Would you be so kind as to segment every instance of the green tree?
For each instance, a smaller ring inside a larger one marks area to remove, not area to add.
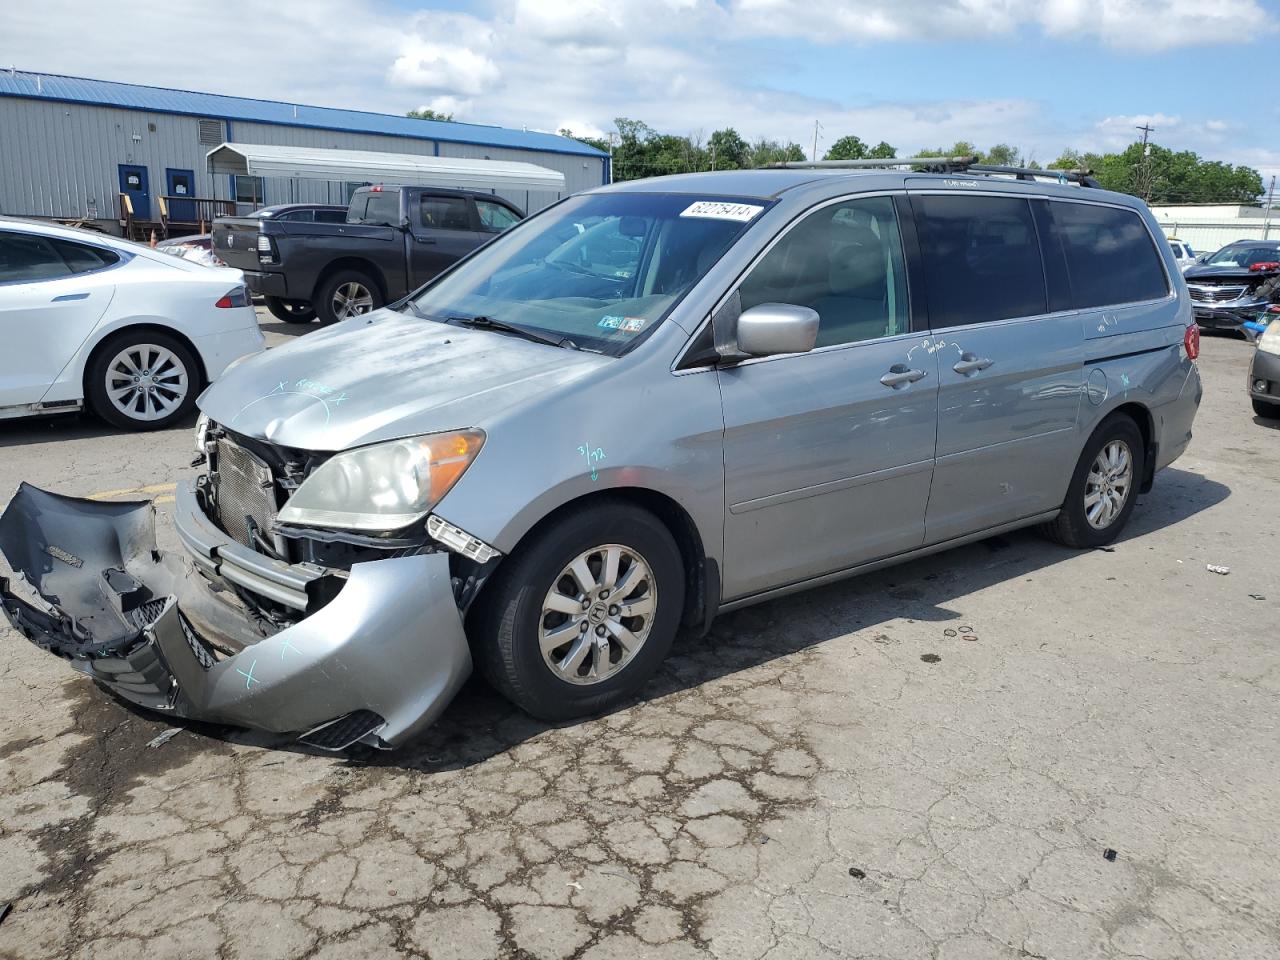
[[[823,157],[824,160],[859,160],[868,158],[869,152],[867,145],[856,135],[846,135],[837,139],[826,152]]]
[[[575,140],[579,142],[596,148],[608,154],[611,145],[608,139],[577,135],[567,128],[563,128],[558,131],[559,135],[566,138]]]
[[[868,151],[867,157],[875,159],[892,159],[897,157],[896,148],[882,140]]]
[[[760,168],[772,163],[789,162],[801,162],[807,159],[801,146],[791,141],[785,145],[778,141],[761,137],[749,146],[747,167]]]
[[[454,120],[454,114],[436,111],[430,108],[422,107],[424,108],[414,109],[407,112],[406,116],[410,118],[450,122]]]
[[[740,169],[749,165],[749,145],[732,127],[713,132],[708,142],[708,149],[711,154],[714,170]]]
[[[1005,143],[998,143],[991,147],[984,156],[984,162],[989,164],[1005,166],[1021,166],[1020,151],[1015,147]]]

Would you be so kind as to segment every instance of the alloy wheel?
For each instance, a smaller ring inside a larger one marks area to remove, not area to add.
[[[1084,501],[1086,520],[1095,529],[1102,530],[1110,526],[1123,510],[1131,491],[1133,476],[1133,458],[1129,446],[1122,440],[1116,439],[1108,442],[1098,453],[1091,467],[1085,484]]]
[[[183,361],[167,348],[152,344],[135,344],[124,348],[113,358],[107,368],[105,385],[107,397],[116,410],[128,418],[138,421],[157,421],[171,415],[182,405],[190,389],[190,376]]]
[[[544,599],[539,624],[539,644],[544,661],[558,678],[574,684],[587,685],[602,682],[620,672],[635,656],[650,635],[657,607],[657,588],[649,564],[633,549],[617,544],[607,544],[584,551],[561,570]]]
[[[334,316],[340,320],[370,312],[373,308],[373,294],[364,284],[354,281],[349,281],[338,286],[332,297],[332,304]]]

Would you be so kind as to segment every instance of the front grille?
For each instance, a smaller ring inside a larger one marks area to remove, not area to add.
[[[216,441],[216,482],[215,493],[217,520],[224,531],[238,542],[255,548],[250,528],[258,530],[261,536],[269,542],[277,514],[274,480],[270,468],[251,452],[236,444],[225,436]]]
[[[1188,286],[1191,299],[1204,302],[1224,302],[1233,301],[1242,296],[1246,289],[1245,285],[1222,286]]]

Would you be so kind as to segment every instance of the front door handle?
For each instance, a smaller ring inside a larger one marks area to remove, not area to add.
[[[962,354],[960,360],[954,364],[953,369],[956,373],[967,376],[986,369],[993,365],[994,361],[988,358],[981,358],[967,352]]]
[[[415,242],[421,244],[437,244],[437,239],[429,237],[415,236]]]
[[[907,384],[915,382],[927,376],[924,370],[910,368],[903,364],[895,364],[890,370],[881,377],[880,382],[884,385],[896,389]]]

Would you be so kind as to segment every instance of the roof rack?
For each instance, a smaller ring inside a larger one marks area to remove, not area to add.
[[[974,156],[957,156],[953,157],[921,157],[845,160],[799,161],[769,163],[768,168],[797,169],[872,169],[911,166],[929,173],[961,173],[1000,176],[1010,176],[1023,181],[1049,180],[1060,183],[1069,183],[1096,188],[1100,186],[1089,169],[1063,170],[1045,169],[983,164]]]

